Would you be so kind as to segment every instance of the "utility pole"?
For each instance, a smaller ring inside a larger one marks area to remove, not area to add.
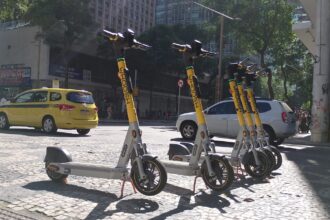
[[[223,42],[224,22],[224,18],[226,18],[230,20],[242,20],[239,18],[234,18],[206,6],[197,2],[192,2],[195,4],[218,15],[220,15],[220,30],[219,49],[219,58],[218,73],[216,77],[215,94],[215,102],[222,100],[223,96],[222,92],[223,88],[223,76],[221,72],[222,66],[222,60]]]
[[[330,102],[329,97],[330,87],[330,65],[329,61],[330,57],[330,50],[329,46],[330,40],[330,0],[316,0],[317,8],[316,15],[316,48],[317,46],[316,56],[317,60],[314,66],[313,83],[313,92],[312,115],[312,119],[311,140],[315,142],[330,142],[330,133],[329,129],[330,119]]]

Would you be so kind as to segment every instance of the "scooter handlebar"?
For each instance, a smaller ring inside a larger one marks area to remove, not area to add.
[[[123,33],[117,33],[111,32],[107,30],[103,30],[103,36],[108,38],[109,40],[114,42],[119,41],[123,42],[125,48],[131,48],[143,50],[147,50],[148,49],[152,47],[148,45],[140,42],[135,39],[134,36],[134,32],[130,30],[127,31],[122,34]]]
[[[172,43],[171,46],[174,49],[179,51],[180,52],[186,52],[197,53],[194,55],[198,56],[207,57],[213,57],[217,55],[217,53],[211,52],[206,50],[202,48],[201,47],[199,51],[194,51],[191,45],[187,44],[184,44]]]
[[[189,49],[191,49],[190,45],[185,44],[185,45],[180,44],[176,43],[172,43],[171,46],[171,48],[178,50],[178,51],[183,52]]]
[[[201,56],[206,57],[213,57],[217,55],[217,53],[212,52],[202,49],[201,50]]]
[[[133,45],[132,47],[136,49],[144,50],[145,51],[151,48],[151,46],[140,42],[135,39],[133,41]]]

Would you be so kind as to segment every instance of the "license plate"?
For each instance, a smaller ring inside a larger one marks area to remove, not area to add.
[[[88,114],[89,114],[89,110],[80,110],[80,113],[85,115]]]

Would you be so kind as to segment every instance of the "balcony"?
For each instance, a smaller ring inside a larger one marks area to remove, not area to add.
[[[301,11],[300,10],[299,14],[295,14],[293,21],[294,22],[292,28],[293,32],[296,33],[297,36],[303,43],[312,54],[316,54],[316,44],[315,40],[316,34],[316,1],[306,0],[300,0],[301,3],[304,8],[305,13],[301,13]]]

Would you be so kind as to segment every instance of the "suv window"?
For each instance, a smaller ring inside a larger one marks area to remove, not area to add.
[[[67,100],[75,103],[79,103],[94,104],[94,101],[92,95],[88,93],[84,92],[69,92],[67,95]]]
[[[234,108],[234,103],[232,102],[226,102],[222,103],[217,104],[219,105],[213,106],[213,107],[209,109],[208,114],[212,115],[217,114],[236,114],[235,107]]]
[[[56,101],[61,100],[61,94],[56,92],[51,92],[50,95],[50,101]]]
[[[21,94],[23,95],[18,96],[15,100],[16,103],[20,103],[31,102],[32,100],[33,92],[28,92],[30,93]]]
[[[256,103],[257,107],[259,113],[263,113],[271,110],[271,107],[269,103],[263,102],[258,102]]]
[[[291,108],[284,102],[279,102],[280,104],[286,112],[293,112]]]
[[[35,92],[32,99],[33,99],[33,102],[45,102],[47,101],[47,97],[48,93],[47,91],[38,91],[40,92]]]

